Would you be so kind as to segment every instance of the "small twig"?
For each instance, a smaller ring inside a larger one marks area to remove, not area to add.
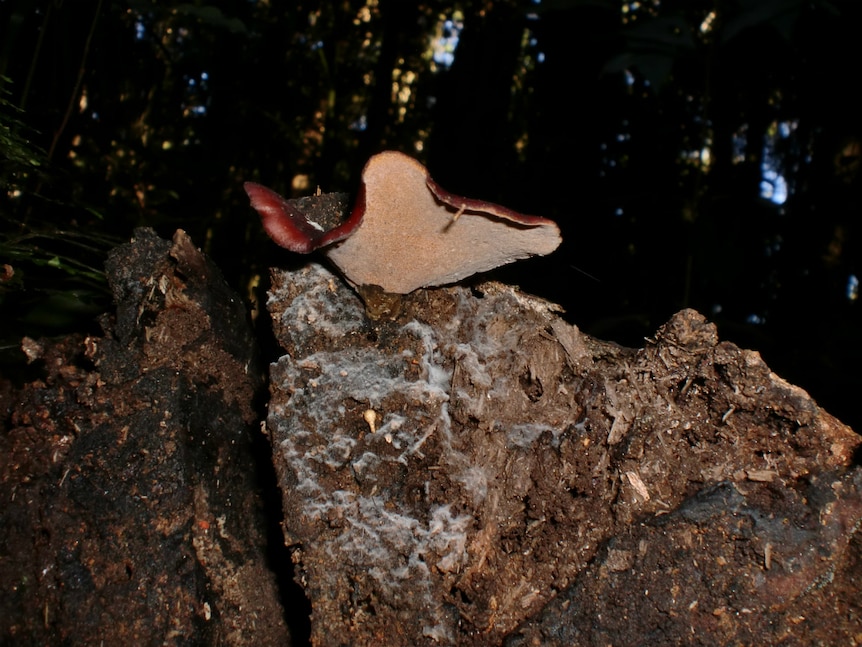
[[[75,85],[61,123],[55,134],[47,154],[48,161],[52,159],[60,138],[68,123],[77,100],[83,80],[86,69],[86,62],[88,58],[92,40],[101,10],[103,0],[99,0],[96,9],[85,44]]]

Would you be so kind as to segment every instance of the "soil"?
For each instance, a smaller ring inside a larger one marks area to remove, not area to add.
[[[244,306],[182,231],[166,242],[149,230],[137,230],[134,241],[112,252],[107,269],[117,303],[117,317],[103,319],[104,336],[70,337],[57,342],[25,339],[22,344],[40,377],[15,390],[5,383],[5,429],[0,437],[0,645],[213,645],[290,644],[273,568],[267,561],[266,528],[254,449],[259,432],[256,397],[265,382]]]

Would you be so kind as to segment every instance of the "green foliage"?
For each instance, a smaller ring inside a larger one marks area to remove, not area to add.
[[[99,259],[118,241],[98,233],[86,233],[75,228],[75,221],[68,223],[69,228],[61,229],[52,222],[57,216],[72,218],[81,210],[70,205],[48,202],[30,188],[46,182],[45,169],[49,166],[44,152],[31,142],[22,112],[8,100],[9,90],[3,86],[0,98],[0,192],[0,307],[4,314],[0,331],[0,350],[15,349],[23,335],[56,334],[79,328],[107,305],[107,294],[104,274]],[[10,79],[2,78],[7,85]]]
[[[185,3],[177,6],[174,10],[177,14],[182,14],[191,16],[215,29],[224,29],[230,32],[247,34],[248,32],[244,23],[237,18],[229,18],[217,7],[210,5],[197,6],[192,4]]]
[[[0,190],[11,191],[19,187],[20,181],[41,168],[45,155],[35,147],[25,135],[26,127],[20,118],[22,111],[9,101],[10,90],[6,86],[12,82],[8,77],[0,76]]]

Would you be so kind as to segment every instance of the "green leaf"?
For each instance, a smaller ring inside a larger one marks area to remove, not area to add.
[[[191,16],[202,22],[214,28],[225,29],[233,33],[248,33],[247,27],[242,21],[237,18],[229,18],[225,16],[219,8],[209,5],[201,6],[197,6],[190,4],[181,4],[174,9],[175,13]]]

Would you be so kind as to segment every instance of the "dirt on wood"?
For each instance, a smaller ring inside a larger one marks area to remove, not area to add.
[[[419,291],[404,298],[394,319],[369,319],[356,294],[320,265],[293,272],[275,271],[269,305],[277,337],[287,353],[271,368],[271,399],[267,423],[284,500],[285,528],[301,582],[313,604],[312,645],[460,645],[849,644],[862,638],[859,580],[862,477],[854,459],[861,438],[767,368],[758,354],[719,340],[714,326],[693,310],[680,311],[637,350],[589,338],[564,320],[554,306],[497,283]]]
[[[160,239],[150,230],[138,230],[134,241],[113,251],[107,269],[118,307],[116,318],[104,318],[105,335],[67,338],[59,342],[25,339],[22,345],[40,376],[19,389],[4,388],[5,426],[0,445],[0,645],[215,645],[290,644],[274,573],[266,557],[265,523],[253,450],[259,431],[255,401],[264,380],[244,306],[182,231],[171,242]]]
[[[287,631],[310,619],[311,645],[615,645],[862,644],[862,477],[859,436],[818,407],[805,392],[772,373],[758,354],[719,340],[715,327],[693,310],[678,312],[637,350],[584,336],[554,305],[493,282],[420,291],[393,301],[369,288],[360,297],[339,278],[314,262],[296,271],[275,271],[268,306],[283,354],[269,369],[271,397],[262,434],[264,376],[243,305],[181,231],[169,242],[141,229],[133,242],[112,254],[108,269],[117,302],[117,316],[103,318],[104,335],[21,342],[37,375],[22,385],[0,382],[5,424],[0,444],[0,644],[154,644],[188,645],[305,644]],[[282,576],[289,566],[265,536],[281,514],[264,506],[267,495],[282,499],[284,541],[311,609],[286,596]]]

